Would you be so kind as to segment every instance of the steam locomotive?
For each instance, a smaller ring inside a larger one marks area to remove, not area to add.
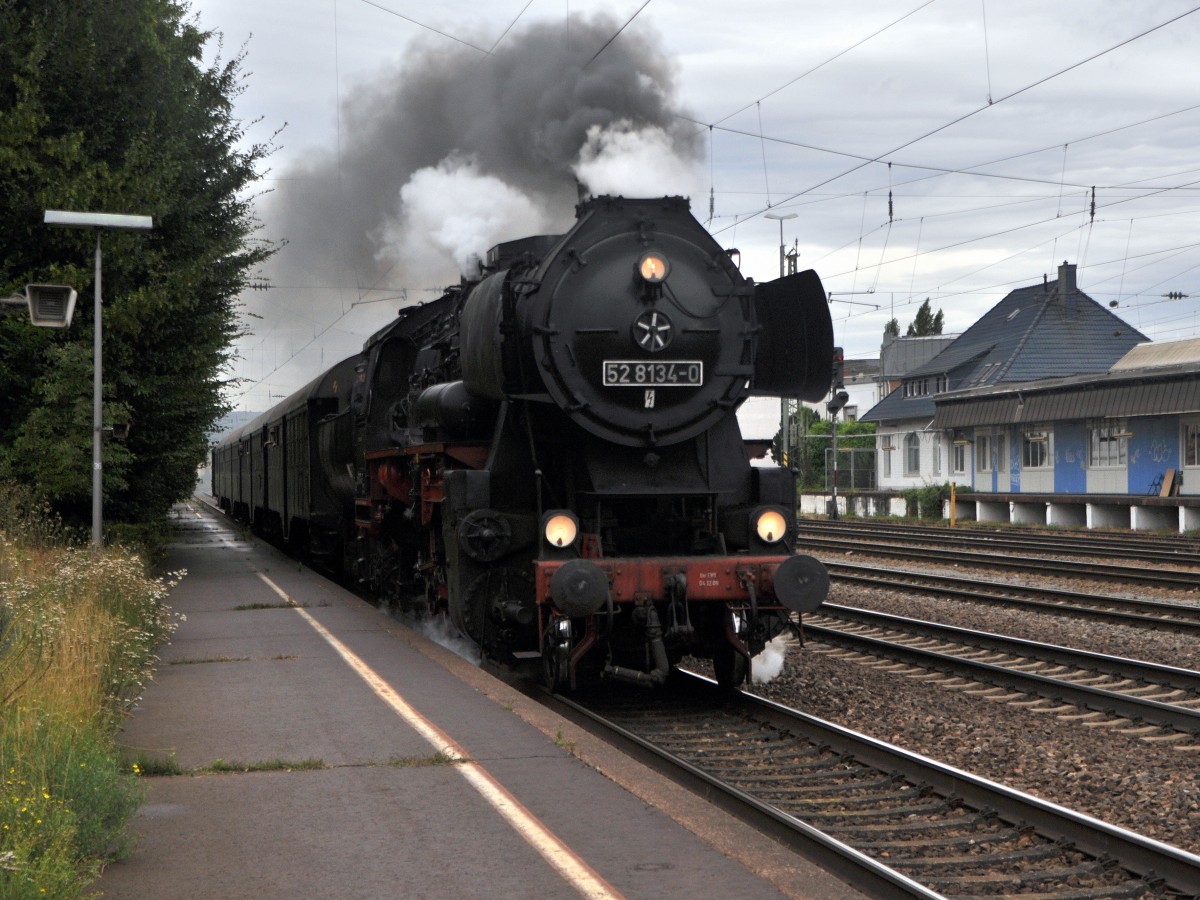
[[[213,450],[212,491],[223,509],[325,567],[348,575],[394,607],[416,616],[445,616],[501,665],[540,665],[542,678],[555,689],[603,678],[659,685],[685,654],[711,659],[718,682],[729,687],[745,681],[754,655],[824,601],[830,581],[819,560],[794,553],[794,477],[787,468],[752,468],[734,413],[749,394],[821,399],[831,385],[832,325],[820,279],[810,270],[758,285],[744,276],[689,211],[687,199],[598,197],[581,203],[570,231],[502,243],[490,250],[480,273],[431,302],[400,310],[398,318],[367,340],[361,354],[340,362],[278,405],[220,442]]]

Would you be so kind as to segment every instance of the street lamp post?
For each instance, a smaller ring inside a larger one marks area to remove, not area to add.
[[[775,220],[779,221],[780,235],[780,277],[782,278],[785,274],[786,245],[784,240],[783,225],[784,221],[796,218],[798,214],[794,213],[783,214],[765,213],[764,218]]]
[[[102,408],[102,299],[101,281],[102,265],[101,230],[106,228],[117,230],[151,230],[153,225],[151,216],[46,210],[43,223],[54,226],[96,229],[96,238],[94,280],[94,362],[93,413],[92,548],[99,551],[103,547],[102,532],[103,485],[102,470]]]
[[[781,397],[781,456],[788,461],[788,465],[792,464],[790,457],[790,400],[786,397]],[[765,213],[764,218],[775,220],[779,221],[780,237],[780,278],[784,278],[785,272],[786,245],[784,241],[783,228],[783,222],[797,217],[796,213],[781,214]]]
[[[15,295],[0,299],[0,307],[25,307],[28,311],[31,324],[37,327],[46,327],[64,329],[70,326],[78,294],[72,287],[65,285],[39,284],[26,284],[24,295]]]

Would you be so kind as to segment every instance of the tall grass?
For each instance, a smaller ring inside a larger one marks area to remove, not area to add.
[[[118,547],[99,554],[69,546],[67,535],[21,489],[0,485],[0,788],[0,898],[76,897],[107,861],[128,852],[124,825],[144,796],[133,767],[123,765],[114,738],[126,709],[138,698],[155,662],[155,652],[175,627],[165,600],[171,582],[148,577],[139,557]]]

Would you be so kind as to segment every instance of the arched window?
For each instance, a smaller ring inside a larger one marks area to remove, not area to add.
[[[919,435],[915,432],[909,432],[905,438],[905,475],[916,475],[920,474],[920,444]]]

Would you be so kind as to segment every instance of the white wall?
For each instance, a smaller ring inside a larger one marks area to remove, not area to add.
[[[957,480],[960,484],[968,481],[967,476],[956,476],[951,473],[950,445],[944,432],[923,430],[929,420],[920,420],[901,424],[877,425],[876,453],[877,485],[880,489],[893,489],[900,490]],[[919,457],[919,469],[914,473],[906,473],[907,449],[906,440],[910,434],[917,434]],[[891,453],[891,475],[886,475],[884,453]],[[889,451],[879,449],[890,444],[894,448]]]

